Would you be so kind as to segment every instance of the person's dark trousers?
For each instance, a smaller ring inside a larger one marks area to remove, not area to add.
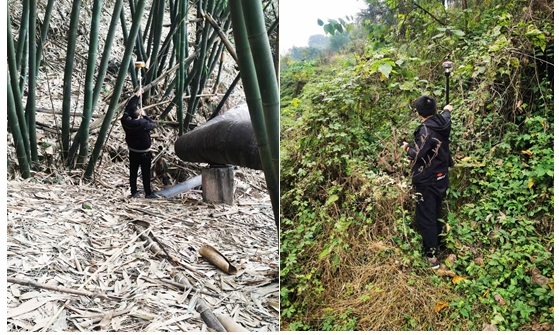
[[[142,180],[146,196],[151,194],[150,177],[151,179],[150,171],[151,163],[152,159],[151,152],[143,152],[145,153],[131,151],[129,152],[130,168],[130,180],[131,194],[134,195],[138,191],[137,188],[138,168],[141,167],[142,173]]]
[[[440,235],[443,231],[444,223],[439,220],[442,216],[442,203],[445,197],[449,182],[448,177],[431,184],[418,184],[414,185],[416,194],[416,221],[423,239],[424,252],[427,257],[434,257],[437,255],[439,246],[445,242]]]

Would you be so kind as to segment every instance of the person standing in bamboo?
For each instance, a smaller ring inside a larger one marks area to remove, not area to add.
[[[150,149],[151,145],[151,138],[150,133],[156,126],[155,122],[145,114],[141,108],[137,108],[138,103],[141,98],[142,90],[138,90],[138,92],[131,98],[126,107],[121,122],[126,134],[126,142],[129,150],[130,170],[130,179],[131,197],[140,197],[137,187],[138,170],[141,166],[142,174],[142,181],[146,198],[157,198],[152,192],[150,182],[151,176],[150,171],[152,158]]]

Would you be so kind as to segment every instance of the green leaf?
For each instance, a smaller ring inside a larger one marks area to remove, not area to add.
[[[465,33],[463,31],[459,30],[451,30],[451,32],[460,37],[465,36]]]
[[[332,203],[338,200],[339,199],[338,195],[334,195],[336,194],[332,195],[328,198],[328,199],[325,204],[327,206]]]
[[[380,72],[386,77],[389,78],[389,76],[392,70],[392,65],[391,65],[387,63],[383,63],[379,65],[378,70]]]
[[[335,30],[332,24],[330,23],[323,25],[323,28],[326,34],[334,35],[335,34]]]
[[[317,22],[319,26],[323,26],[324,24],[324,23],[321,19],[317,19]]]

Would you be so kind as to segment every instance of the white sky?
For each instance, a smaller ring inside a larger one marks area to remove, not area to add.
[[[324,34],[323,28],[317,24],[317,19],[320,18],[326,23],[328,19],[332,19],[345,18],[346,15],[354,15],[362,9],[366,8],[366,4],[364,0],[280,0],[280,53],[284,55],[291,46],[307,46],[309,36],[317,34]]]

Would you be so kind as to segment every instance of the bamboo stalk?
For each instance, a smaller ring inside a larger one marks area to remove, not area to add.
[[[30,178],[30,172],[29,163],[24,144],[24,142],[18,121],[18,117],[17,117],[13,91],[12,88],[11,81],[9,80],[7,81],[8,89],[8,123],[12,133],[18,159],[19,168],[23,178]]]
[[[31,160],[29,138],[29,134],[20,90],[19,90],[17,74],[18,74],[15,52],[15,48],[12,37],[10,16],[8,14],[7,21],[8,27],[7,25],[8,61],[9,72],[16,112],[18,118],[18,122],[24,145],[26,155],[28,163]]]
[[[219,321],[215,315],[210,309],[202,298],[199,298],[197,302],[196,309],[197,312],[200,313],[202,319],[206,324],[210,328],[218,332],[227,332],[223,326]]]
[[[204,69],[206,54],[208,43],[209,31],[210,25],[205,22],[202,34],[200,44],[201,44],[199,57],[195,65],[196,73],[192,80],[190,89],[192,95],[197,95],[195,94],[201,93],[202,87],[201,82],[202,74]],[[195,98],[189,100],[187,112],[184,122],[186,124],[190,123],[190,121],[195,113],[199,100],[199,98]],[[200,0],[198,8],[198,12],[201,14],[205,9],[209,12],[213,11],[214,0]]]
[[[105,117],[98,137],[95,146],[94,150],[91,156],[84,176],[88,178],[93,175],[96,163],[104,143],[105,138],[109,127],[111,125],[114,114],[119,101],[120,94],[126,78],[127,70],[124,66],[119,71],[117,80],[107,113]],[[126,44],[125,52],[123,58],[122,64],[126,64],[130,63],[131,58],[136,38],[137,37],[145,4],[145,0],[138,0],[137,6],[132,25]]]
[[[233,27],[233,31],[236,49],[239,60],[239,66],[243,83],[246,98],[256,139],[268,189],[272,203],[276,225],[279,234],[279,192],[278,179],[274,171],[273,162],[265,123],[262,100],[253,59],[248,39],[244,16],[241,4],[241,0],[231,0],[229,3]]]
[[[220,111],[223,107],[228,98],[241,78],[240,74],[239,72],[229,87],[227,91],[214,111],[208,121],[212,119],[218,115]]]
[[[94,0],[93,5],[93,9],[91,22],[90,39],[86,74],[85,81],[84,105],[82,121],[80,127],[82,133],[81,140],[80,150],[78,158],[78,164],[84,164],[88,155],[88,147],[89,127],[93,111],[93,103],[94,87],[93,83],[96,65],[97,51],[99,35],[99,24],[101,11],[103,0]],[[69,157],[72,162],[74,157]]]
[[[211,24],[226,47],[229,53],[235,61],[236,62],[238,62],[237,57],[237,55],[233,47],[229,41],[229,40],[222,30],[221,30],[219,26],[212,17],[208,14],[204,12],[203,14],[206,20]]]
[[[183,121],[184,117],[184,107],[182,97],[184,90],[184,74],[186,70],[184,63],[181,61],[185,56],[185,48],[184,44],[187,39],[185,38],[186,32],[186,24],[184,20],[187,16],[187,12],[185,8],[185,4],[179,4],[179,17],[180,21],[179,26],[178,42],[178,47],[176,50],[178,53],[177,59],[180,61],[179,66],[179,70],[176,76],[177,80],[176,90],[175,93],[176,99],[175,103],[177,107],[177,117],[179,124],[179,137],[184,133],[184,126]]]
[[[63,102],[62,109],[63,113],[62,118],[62,137],[61,141],[62,145],[62,156],[64,160],[68,158],[68,154],[70,139],[70,115],[72,91],[72,77],[74,65],[76,42],[79,20],[79,16],[82,0],[75,0],[73,3],[70,20],[70,24],[68,36],[68,41],[65,66],[64,75]]]
[[[134,65],[133,63],[134,63],[132,59],[131,58],[128,64],[121,64],[121,66],[128,66],[128,70],[130,74],[133,86],[135,88],[139,87],[137,76]],[[124,10],[124,8],[122,8],[120,14],[120,19],[123,37],[125,41],[128,40],[128,30],[126,26],[126,20]]]
[[[110,53],[119,18],[119,14],[121,13],[123,0],[116,0],[114,6],[108,33],[105,42],[103,53],[98,72],[92,98],[91,111],[95,110],[96,105],[103,85],[110,57]],[[90,131],[91,123],[87,127],[82,123],[78,132],[74,138],[72,145],[69,151],[69,157],[74,157],[78,147],[80,146],[84,138],[86,143]],[[69,162],[74,161],[71,158]],[[91,116],[95,116],[92,112]]]
[[[161,37],[163,29],[163,23],[165,11],[165,2],[162,0],[157,0],[153,6],[157,8],[153,19],[152,25],[152,29],[154,34],[153,39],[153,51],[151,55],[150,54],[149,68],[146,74],[145,84],[149,84],[153,78],[157,77],[159,63],[158,62],[160,56],[159,52],[161,43]],[[153,89],[148,92],[144,93],[144,96],[148,97],[153,94]]]
[[[80,290],[71,289],[67,288],[50,285],[45,284],[41,284],[35,281],[28,279],[23,279],[12,277],[7,277],[7,281],[12,283],[29,286],[37,288],[51,290],[66,293],[74,294],[78,295],[87,296],[91,298],[99,298],[107,300],[114,300],[119,301],[122,299],[119,297],[107,295],[102,293],[98,293]]]
[[[253,58],[258,60],[258,62],[254,62],[264,109],[264,116],[270,149],[272,157],[274,170],[277,179],[279,176],[279,102],[280,104],[279,93],[275,73],[275,69],[265,26],[263,13],[260,0],[244,0],[242,4],[244,16],[251,19],[245,21],[251,51]]]
[[[41,27],[40,26],[41,38],[40,42],[38,45],[37,50],[37,54],[36,59],[37,63],[36,67],[38,71],[42,56],[43,45],[45,44],[47,38],[50,21],[52,10],[54,4],[54,0],[48,0],[46,10]]]
[[[28,89],[28,97],[26,107],[29,131],[29,141],[31,157],[31,162],[38,162],[38,155],[37,140],[35,124],[36,84],[36,75],[37,71],[35,69],[37,64],[35,59],[36,45],[35,39],[36,33],[36,16],[37,18],[36,10],[37,0],[30,0],[29,5],[30,5],[29,20],[29,48],[28,52],[29,64]]]
[[[29,2],[31,0],[23,0],[22,9],[22,16],[20,20],[20,27],[19,31],[18,38],[16,53],[16,62],[18,70],[22,64],[22,60],[24,55],[24,46],[27,42],[28,38],[29,18],[29,11],[30,13]],[[8,17],[10,12],[8,7]],[[7,3],[9,7],[9,2],[7,2]]]
[[[25,84],[27,80],[28,63],[29,57],[28,58],[29,48],[29,44],[30,42],[27,34],[26,34],[24,39],[22,42],[22,48],[23,48],[22,52],[24,56],[22,56],[20,67],[20,75],[19,88],[20,92],[23,92],[25,88]]]

